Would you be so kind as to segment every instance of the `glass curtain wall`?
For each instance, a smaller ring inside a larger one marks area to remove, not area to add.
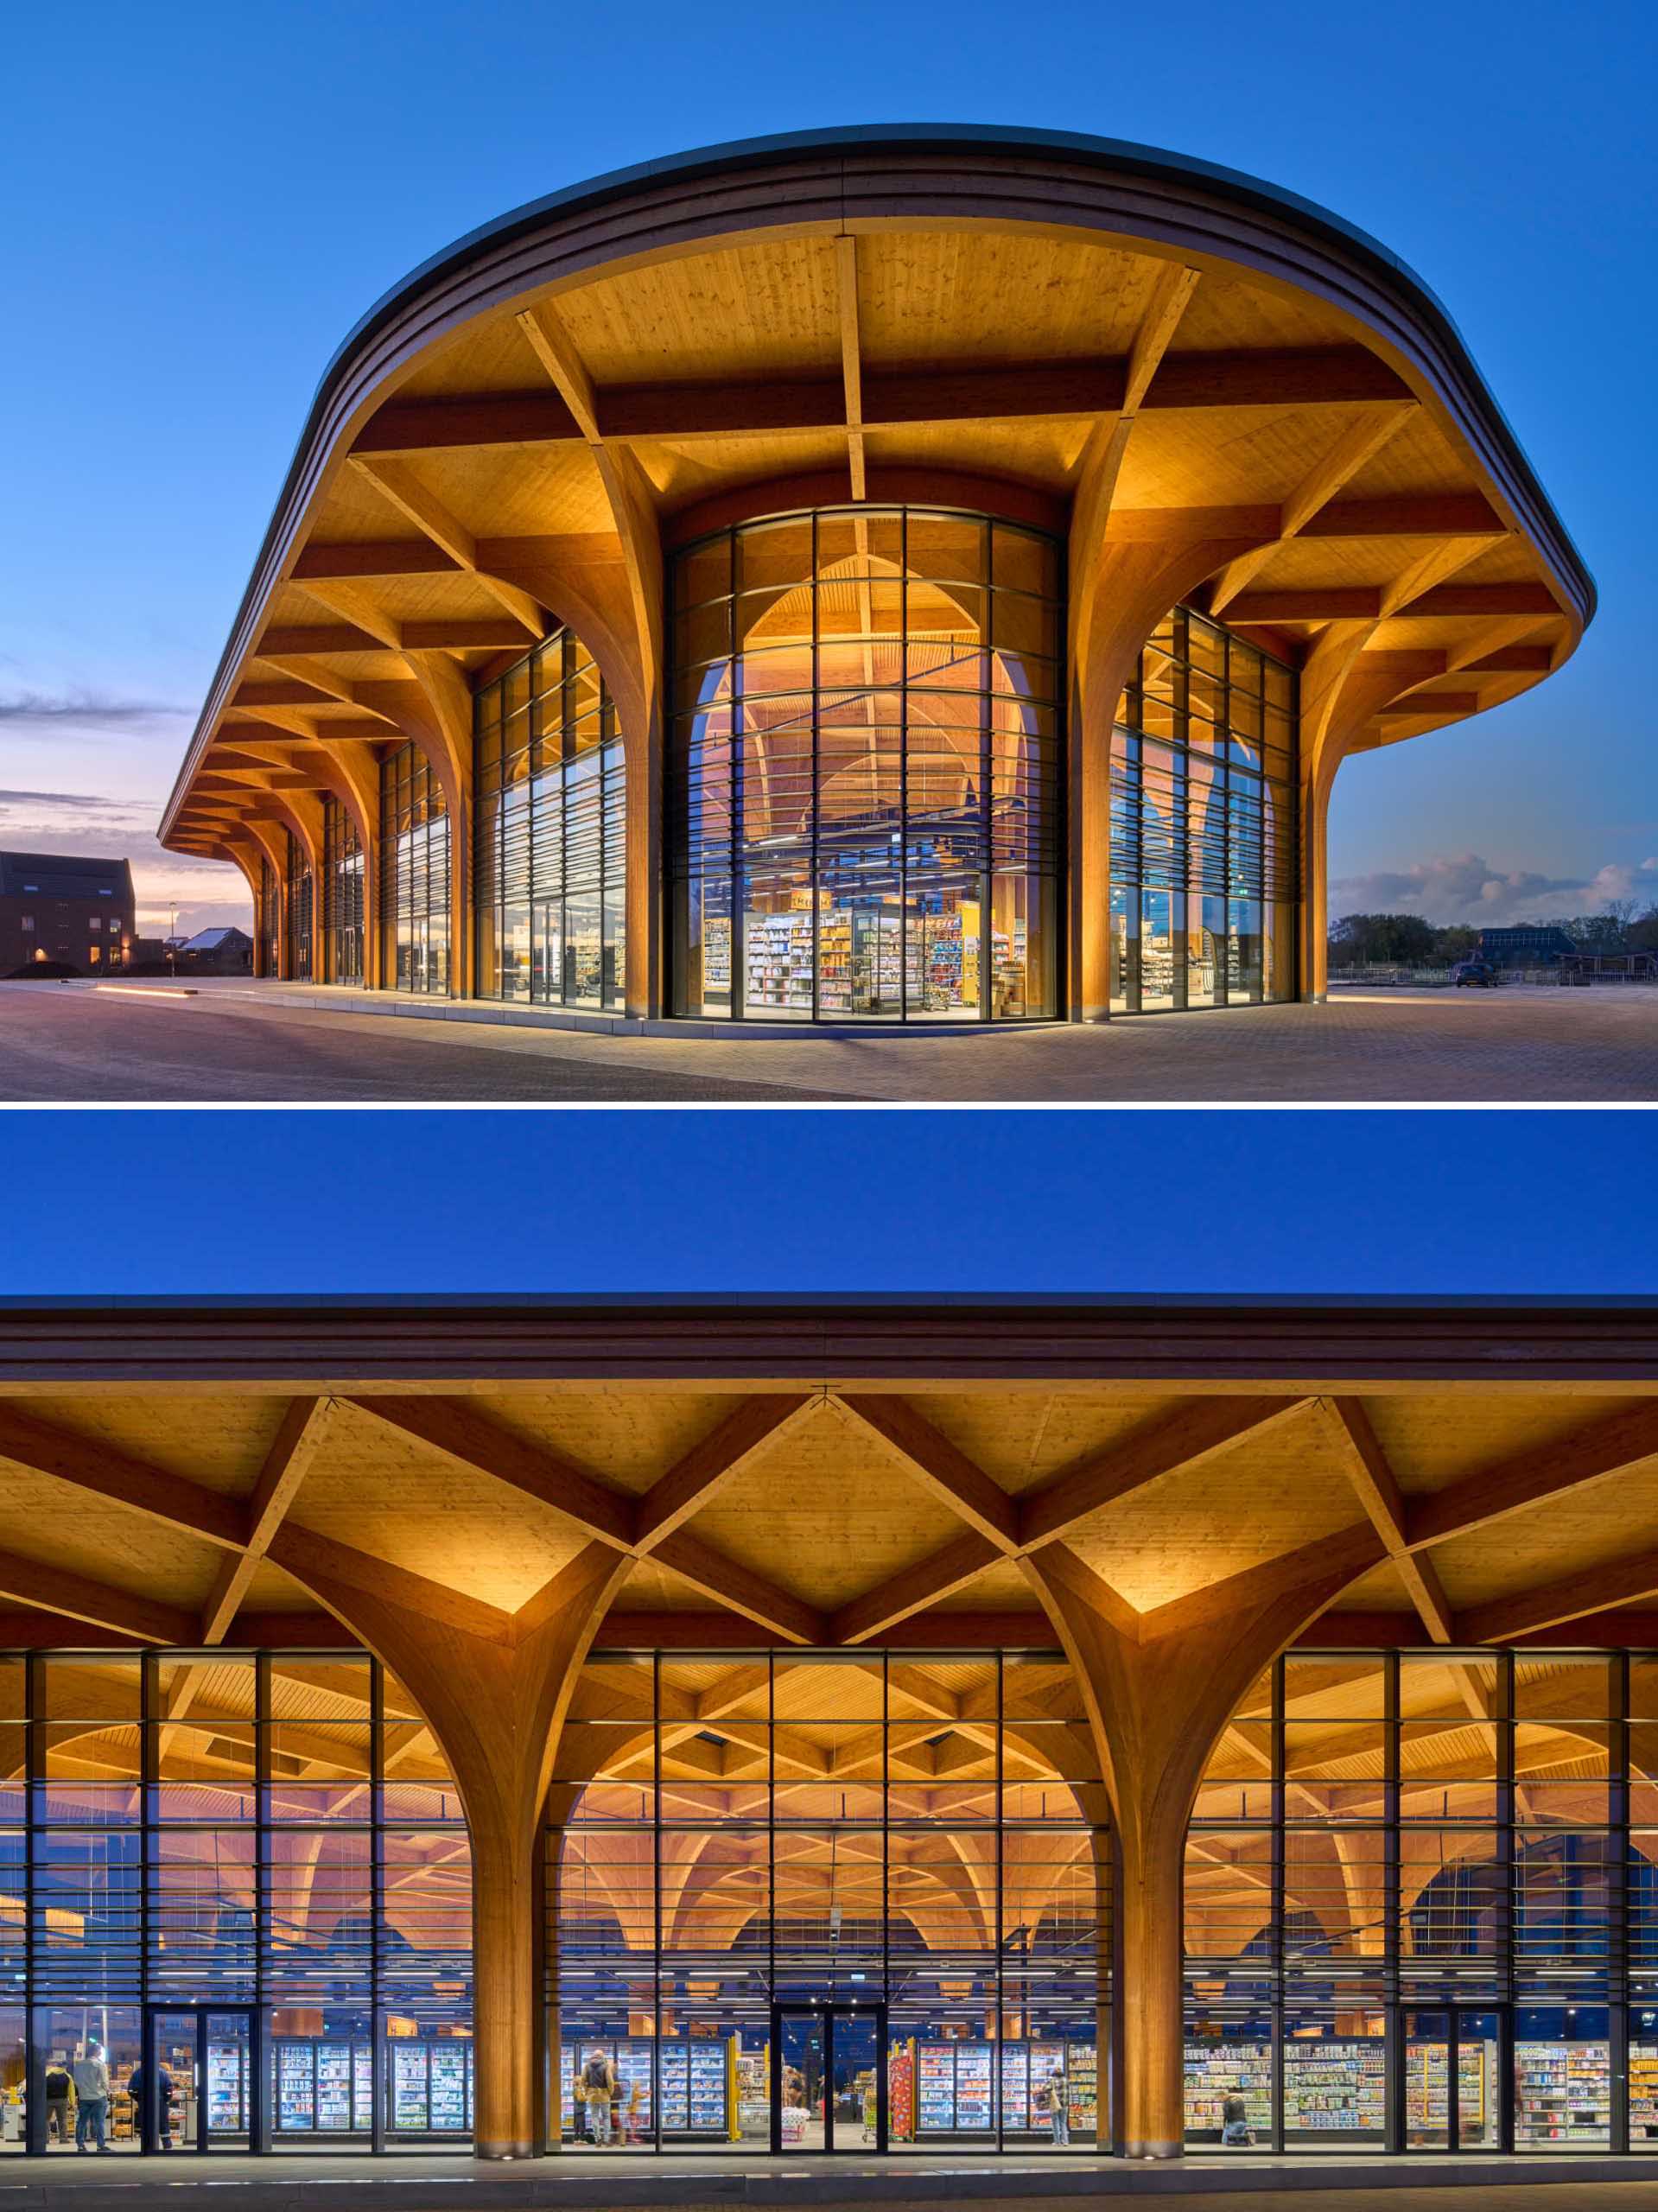
[[[276,977],[280,971],[281,925],[281,906],[278,876],[268,858],[261,857],[257,922],[263,957],[263,972],[266,977]]]
[[[450,823],[443,793],[426,759],[411,741],[399,747],[381,766],[382,981],[385,987],[418,994],[443,995],[450,988]]]
[[[312,867],[302,844],[290,830],[286,831],[286,913],[289,976],[297,980],[311,980],[313,973],[314,911],[314,879]]]
[[[1111,1849],[1093,1749],[1070,1671],[1059,1655],[791,1650],[749,1654],[597,1654],[584,1668],[559,1747],[547,1841],[547,1963],[552,2096],[564,2143],[624,2152],[702,2149],[1093,2149],[1102,2115],[1100,2024],[1109,2006]]]
[[[622,1007],[626,991],[626,799],[623,746],[613,703],[591,654],[570,632],[560,631],[477,694],[474,705],[476,799],[474,813],[477,988],[480,996],[597,1009]]]
[[[0,1655],[0,2151],[57,2153],[101,2126],[111,2150],[373,2148],[464,2142],[471,2128],[471,1890],[467,1831],[441,1752],[403,1687],[364,1654],[98,1650]],[[73,2068],[102,2053],[111,2089],[102,2115],[78,2108]]]
[[[1258,1682],[1211,1757],[1189,1832],[1186,1870],[1186,2122],[1190,2146],[1553,2151],[1658,2150],[1658,1659],[1637,1653],[1433,1652],[1291,1654]]]
[[[1295,997],[1299,902],[1297,677],[1294,670],[1185,607],[1178,608],[1157,627],[1126,690],[1113,741],[1111,837],[1111,1008],[1122,1014],[1286,1001]]]
[[[1063,584],[1061,549],[1040,533],[975,514],[857,506],[746,524],[689,546],[672,563],[669,850],[677,1013],[730,1019],[914,1020],[1046,1017],[1056,1011]]]
[[[328,944],[327,980],[336,984],[361,985],[365,976],[365,858],[356,823],[350,810],[330,793],[323,796],[324,870],[323,921]]]

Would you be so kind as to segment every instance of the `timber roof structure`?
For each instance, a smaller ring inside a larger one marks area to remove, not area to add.
[[[471,686],[565,621],[600,659],[625,725],[650,721],[659,695],[663,549],[736,516],[849,498],[985,505],[1070,534],[1072,586],[1113,553],[1167,550],[1166,587],[1303,664],[1304,745],[1328,724],[1350,752],[1447,726],[1526,690],[1571,653],[1594,608],[1593,582],[1441,304],[1394,255],[1323,210],[1249,177],[1142,147],[1061,134],[917,125],[809,133],[717,148],[620,172],[539,200],[458,241],[375,304],[326,370],[161,827],[168,846],[252,864],[271,825],[314,838],[308,810],[328,791],[369,824],[376,762],[395,743],[465,747]]]

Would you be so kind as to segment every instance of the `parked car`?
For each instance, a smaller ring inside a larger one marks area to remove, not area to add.
[[[1500,986],[1500,971],[1490,962],[1482,957],[1473,957],[1458,962],[1451,969],[1451,981],[1458,988],[1468,986],[1495,988]]]

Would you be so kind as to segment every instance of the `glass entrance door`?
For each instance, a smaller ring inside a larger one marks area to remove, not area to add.
[[[772,2025],[772,2148],[777,2152],[885,2150],[886,2146],[884,2008],[846,2005],[804,2009],[774,2008]]]
[[[144,2063],[135,2087],[136,2124],[146,2150],[249,2151],[253,2141],[256,2088],[251,2012],[243,2010],[181,2009],[151,2012]]]
[[[1452,2007],[1431,2010],[1407,2010],[1403,2016],[1404,2146],[1408,2150],[1500,2150],[1503,2133],[1504,2021],[1499,2011],[1488,2008]]]

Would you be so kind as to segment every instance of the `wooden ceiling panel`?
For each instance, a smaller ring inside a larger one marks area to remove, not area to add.
[[[133,1596],[194,1613],[204,1605],[224,1554],[220,1548],[190,1533],[122,1509],[55,1480],[7,1467],[3,1472],[3,1551],[8,1557],[40,1564],[40,1593],[13,1592],[9,1597],[51,1609],[54,1576],[74,1576]]]
[[[1072,1464],[1178,1412],[1187,1401],[1174,1395],[1147,1398],[1089,1390],[1064,1390],[1034,1400],[977,1393],[929,1395],[922,1408],[926,1418],[1011,1495],[1017,1495],[1069,1467]]]
[[[733,1397],[719,1393],[645,1393],[595,1388],[578,1394],[543,1396],[517,1393],[482,1394],[469,1402],[499,1426],[577,1462],[612,1488],[642,1494],[732,1411]]]
[[[407,464],[425,489],[477,537],[498,537],[612,531],[613,522],[593,456],[586,446],[522,444],[518,445],[424,450],[410,457]],[[410,535],[414,527],[401,510],[387,503],[383,535],[390,539]]]
[[[1311,471],[1368,410],[1364,404],[1311,407],[1260,405],[1216,410],[1143,410],[1128,442],[1116,503],[1126,508],[1191,507],[1282,502],[1305,481]]]
[[[777,479],[845,467],[848,443],[842,433],[829,431],[745,437],[724,447],[714,441],[638,440],[630,448],[670,513],[720,493]]]
[[[866,433],[866,449],[871,465],[962,472],[975,476],[1004,476],[1058,493],[1065,489],[1093,425],[1092,418],[1079,416],[1023,421],[992,420],[971,425],[946,423],[873,430]]]
[[[306,1528],[506,1611],[514,1611],[575,1556],[586,1540],[569,1522],[503,1482],[461,1465],[348,1405],[342,1405],[308,1479],[296,1520]]]
[[[893,229],[863,235],[858,241],[860,326],[867,356],[898,365],[976,359],[989,362],[1028,359],[1049,360],[1120,358],[1128,352],[1164,265],[1158,258],[1083,241],[1006,232]]]
[[[1472,489],[1475,476],[1431,414],[1419,407],[1409,415],[1344,486],[1340,494],[1343,499],[1400,498],[1439,494],[1453,489]]]
[[[221,1493],[238,1497],[248,1495],[282,1416],[283,1402],[239,1396],[207,1396],[184,1402],[151,1395],[75,1399],[30,1398],[27,1411],[31,1419]],[[8,1483],[10,1471],[0,1460],[0,1485]],[[0,1486],[0,1507],[9,1493]]]
[[[515,318],[511,315],[487,317],[465,327],[459,334],[422,358],[413,372],[386,396],[403,399],[449,397],[475,392],[519,391],[534,389],[540,380],[540,370]]]
[[[597,385],[633,385],[719,378],[728,372],[733,351],[740,351],[752,373],[833,372],[840,363],[836,275],[832,240],[769,238],[743,245],[654,261],[625,273],[559,292],[555,303],[559,318]]]
[[[1431,1556],[1453,1605],[1461,1611],[1533,1585],[1552,1584],[1624,1554],[1645,1552],[1658,1544],[1658,1462],[1649,1462],[1551,1501],[1433,1547]]]
[[[697,1536],[820,1608],[833,1610],[960,1535],[962,1524],[916,1482],[907,1479],[872,1438],[826,1409],[791,1432],[786,1446],[728,1484],[692,1524]]]
[[[1145,1611],[1360,1522],[1363,1513],[1348,1485],[1336,1476],[1326,1431],[1310,1407],[1211,1463],[1161,1478],[1102,1508],[1074,1529],[1068,1540],[1080,1556],[1132,1605]]]
[[[1367,1399],[1364,1403],[1400,1486],[1408,1495],[1426,1496],[1518,1455],[1567,1438],[1582,1428],[1648,1402],[1620,1397],[1576,1402],[1556,1394],[1522,1392],[1504,1395],[1403,1396]]]
[[[1189,353],[1242,348],[1279,349],[1307,347],[1347,340],[1352,334],[1337,313],[1311,296],[1212,269],[1205,270],[1181,317],[1178,331],[1165,358],[1173,361]]]

